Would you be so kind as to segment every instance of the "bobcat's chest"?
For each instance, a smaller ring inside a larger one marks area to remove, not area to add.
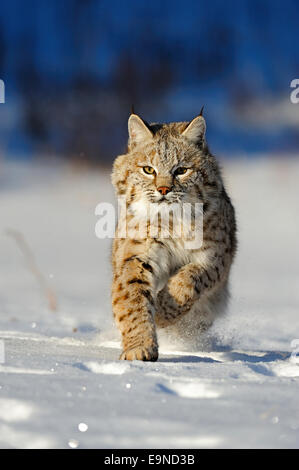
[[[163,239],[157,239],[152,242],[149,254],[149,257],[151,262],[155,268],[155,290],[158,292],[165,286],[169,278],[174,274],[182,267],[187,264],[192,263],[200,265],[205,265],[207,258],[206,253],[200,250],[190,250],[186,249],[183,239],[175,239],[171,238],[167,239]]]

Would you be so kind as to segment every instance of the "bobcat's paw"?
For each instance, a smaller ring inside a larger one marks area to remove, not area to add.
[[[180,271],[168,280],[168,289],[169,293],[174,299],[178,305],[183,306],[193,299],[195,292],[194,286],[194,282],[190,278],[184,271]]]
[[[139,346],[134,348],[128,349],[123,352],[120,357],[120,360],[130,360],[151,361],[157,361],[158,357],[158,350],[157,346],[146,347],[144,346]]]

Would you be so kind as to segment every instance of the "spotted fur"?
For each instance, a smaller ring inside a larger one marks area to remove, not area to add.
[[[165,204],[189,202],[202,202],[204,211],[203,226],[203,245],[197,249],[186,249],[183,238],[174,238],[150,237],[148,232],[140,237],[118,238],[117,233],[113,245],[112,263],[113,267],[112,304],[115,321],[122,334],[123,352],[120,359],[157,361],[158,351],[156,327],[167,327],[176,323],[187,314],[196,316],[199,330],[203,330],[210,326],[217,314],[224,310],[228,292],[227,285],[229,273],[236,249],[236,227],[234,209],[224,187],[219,167],[214,157],[210,153],[205,140],[205,119],[200,115],[189,123],[185,122],[149,125],[133,113],[129,120],[129,140],[127,153],[118,157],[114,163],[112,179],[117,195],[125,197],[127,205],[127,223],[138,220],[149,203]],[[176,175],[176,168],[188,168],[185,175]],[[145,173],[143,167],[152,167],[155,172],[151,175]],[[165,196],[158,191],[160,187],[171,189]]]

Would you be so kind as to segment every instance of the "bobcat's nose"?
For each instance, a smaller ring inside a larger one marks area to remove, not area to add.
[[[162,186],[158,188],[157,189],[160,193],[161,194],[164,196],[170,192],[171,192],[172,188],[171,188],[167,186]]]

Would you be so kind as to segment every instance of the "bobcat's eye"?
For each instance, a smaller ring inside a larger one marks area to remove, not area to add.
[[[144,173],[152,175],[156,174],[155,173],[155,172],[154,168],[153,168],[149,166],[147,166],[143,167],[143,169]]]
[[[180,167],[176,169],[174,173],[175,176],[180,175],[182,175],[186,173],[188,169],[189,168]]]

